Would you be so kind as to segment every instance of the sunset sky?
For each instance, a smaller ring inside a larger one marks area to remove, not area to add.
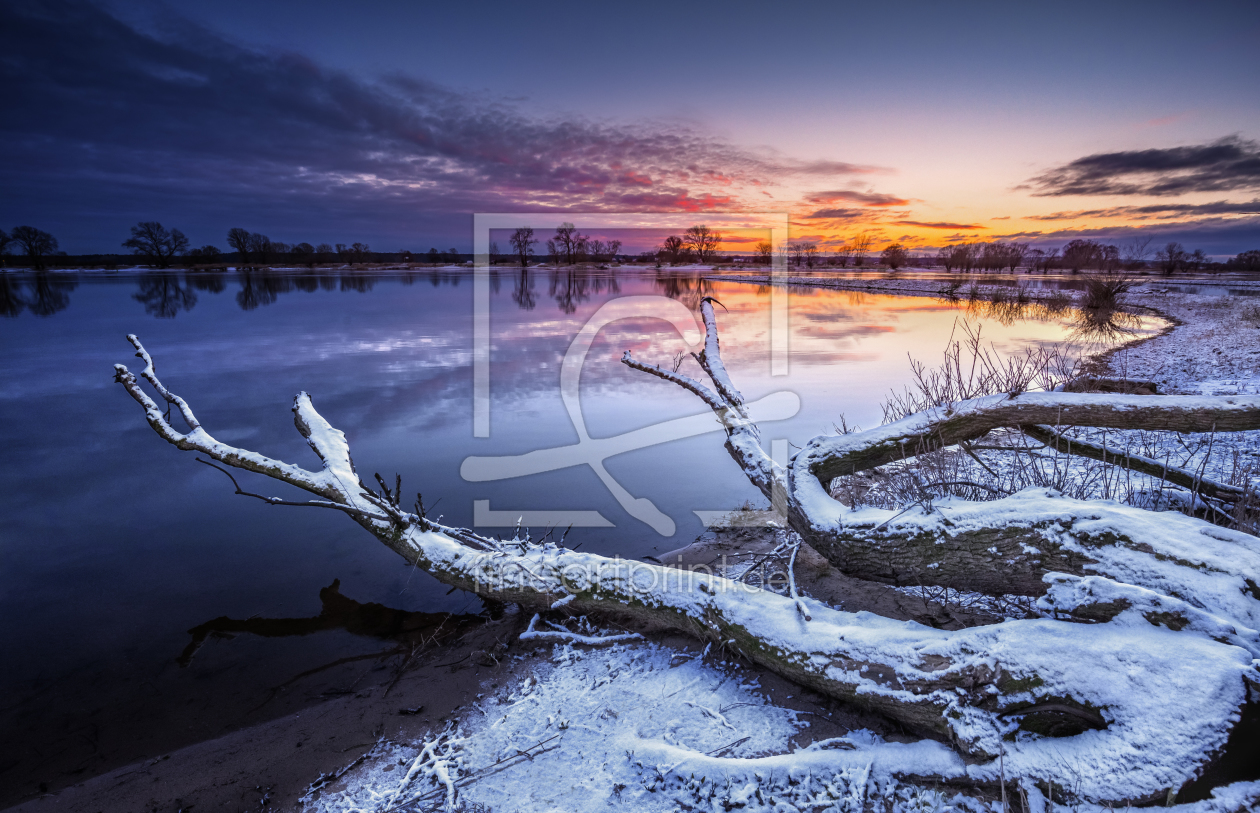
[[[472,213],[525,211],[652,212],[789,212],[793,237],[835,245],[859,231],[922,249],[972,239],[1021,239],[1050,249],[1080,235],[1119,242],[1140,234],[1225,257],[1260,245],[1260,3],[622,3],[434,3],[243,0],[83,3],[0,0],[0,141],[0,229],[26,223],[52,232],[69,253],[116,251],[134,222],[154,219],[224,249],[227,228],[241,226],[284,242],[366,242],[379,251],[472,248]]]

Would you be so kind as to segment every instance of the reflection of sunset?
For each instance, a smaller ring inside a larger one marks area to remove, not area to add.
[[[794,443],[800,443],[827,428],[840,411],[863,425],[878,423],[878,403],[889,391],[909,381],[910,357],[934,365],[962,319],[981,326],[983,338],[1001,353],[1016,352],[1025,346],[1065,341],[1073,330],[1069,317],[1016,320],[1004,325],[964,306],[925,298],[824,290],[789,295],[789,374],[783,378],[770,376],[770,289],[741,283],[714,282],[678,275],[634,275],[620,277],[621,296],[665,293],[695,309],[703,295],[715,297],[724,360],[746,395],[754,398],[786,387],[801,394],[802,414],[785,424]],[[668,322],[655,317],[650,306],[643,306],[641,315],[606,325],[593,344],[582,374],[583,401],[592,435],[618,433],[652,418],[675,417],[695,410],[695,404],[662,383],[626,369],[619,360],[626,349],[643,361],[668,365],[677,353],[689,349]],[[494,301],[492,366],[501,373],[515,367],[512,400],[537,387],[539,398],[556,385],[560,360],[570,339],[609,296],[606,290],[585,300],[567,317],[552,303],[539,304],[540,313],[522,312],[500,297]],[[514,360],[532,346],[546,346],[553,361],[528,373]],[[681,371],[700,375],[695,363],[685,359]]]

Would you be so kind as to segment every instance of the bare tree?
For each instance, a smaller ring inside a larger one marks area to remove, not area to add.
[[[688,228],[683,236],[683,243],[695,258],[697,263],[711,263],[716,255],[718,246],[721,241],[720,233],[711,229],[707,225],[699,224]]]
[[[853,252],[854,265],[860,267],[864,265],[874,240],[873,236],[868,232],[861,232],[850,241]]]
[[[1129,270],[1135,270],[1145,267],[1147,258],[1152,254],[1151,244],[1153,238],[1139,236],[1126,241],[1120,248],[1122,258]]]
[[[122,243],[123,247],[130,248],[135,255],[145,258],[151,266],[161,269],[167,268],[175,257],[185,253],[188,248],[188,240],[179,229],[168,230],[156,221],[140,222],[131,228],[131,237]]]
[[[527,267],[529,258],[534,252],[533,246],[538,242],[534,237],[534,230],[529,227],[516,228],[509,240],[516,254],[523,269]]]
[[[568,264],[572,265],[577,263],[583,238],[572,223],[564,222],[556,230],[555,241],[559,256]]]
[[[1007,263],[1012,273],[1015,273],[1019,267],[1023,265],[1031,247],[1028,243],[1012,242],[1007,245]]]
[[[819,250],[817,244],[810,242],[806,242],[801,245],[802,257],[807,268],[813,268],[818,260],[818,254]]]
[[[2,229],[0,229],[0,267],[3,267],[4,263],[4,258],[8,251],[9,247],[13,242],[13,237]]]
[[[588,238],[583,246],[585,255],[591,261],[597,263],[603,263],[607,248],[606,244],[603,240],[596,238]]]
[[[262,265],[269,264],[272,260],[273,244],[269,237],[260,233],[251,233],[248,239],[249,253],[252,258],[254,263]]]
[[[45,258],[57,251],[59,242],[51,234],[30,226],[17,226],[12,231],[10,236],[12,241],[19,246],[34,270],[43,270],[45,266]]]
[[[227,242],[230,248],[237,252],[241,263],[245,265],[250,264],[251,256],[251,235],[249,231],[242,228],[236,227],[229,230],[227,237]]]
[[[835,254],[835,258],[838,265],[843,268],[847,267],[854,254],[854,245],[850,242],[846,242],[836,249]]]
[[[683,238],[673,235],[666,237],[661,246],[659,252],[662,258],[671,265],[678,265],[687,261],[690,254],[690,250],[685,244]]]
[[[762,265],[767,266],[771,265],[773,245],[770,241],[760,241],[754,245],[754,262],[758,265]]]
[[[802,265],[804,258],[804,243],[797,241],[788,242],[786,249],[789,263],[793,266],[798,267]]]
[[[1156,261],[1164,275],[1171,275],[1177,271],[1185,268],[1190,256],[1179,242],[1170,242],[1156,252]]]

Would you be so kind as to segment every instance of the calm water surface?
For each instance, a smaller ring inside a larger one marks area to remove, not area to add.
[[[695,512],[763,502],[725,453],[718,431],[609,458],[606,468],[633,496],[650,498],[677,526],[668,538],[627,514],[589,468],[580,467],[496,482],[469,483],[460,478],[460,464],[469,455],[505,455],[573,443],[578,438],[558,395],[560,363],[572,338],[602,303],[626,295],[668,295],[695,308],[702,288],[695,278],[574,274],[497,274],[492,295],[491,438],[472,437],[472,282],[466,272],[423,272],[410,276],[277,276],[4,278],[0,287],[0,428],[0,645],[4,666],[0,674],[0,805],[140,759],[314,702],[383,664],[368,659],[293,681],[294,676],[332,661],[381,651],[382,641],[337,630],[295,636],[211,635],[186,667],[177,662],[193,628],[214,618],[305,618],[320,613],[319,590],[339,579],[341,595],[406,611],[478,611],[476,597],[447,590],[411,567],[342,516],[317,510],[275,507],[234,495],[226,478],[159,440],[111,374],[117,361],[139,369],[124,335],[135,331],[153,354],[165,383],[190,401],[206,429],[221,440],[314,468],[318,462],[291,425],[293,394],[308,390],[323,414],[348,437],[361,475],[401,473],[405,493],[421,492],[430,511],[457,525],[472,525],[474,500],[488,500],[493,511],[598,510],[614,527],[573,529],[567,542],[599,553],[638,557],[688,544],[703,528]],[[783,388],[800,394],[800,413],[765,430],[799,445],[845,416],[851,425],[878,426],[880,397],[909,380],[907,354],[934,363],[963,312],[930,299],[793,290],[790,300],[790,375],[769,376],[769,291],[746,285],[718,282],[702,289],[718,299],[724,359],[750,400]],[[623,350],[662,363],[683,347],[675,331],[648,310],[602,330],[583,368],[581,404],[590,436],[603,437],[702,411],[696,398],[617,363]],[[1004,351],[1062,339],[1070,329],[1062,320],[984,323],[984,334]],[[297,491],[245,474],[243,488],[298,499]]]

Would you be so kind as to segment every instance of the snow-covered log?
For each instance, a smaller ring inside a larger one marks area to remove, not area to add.
[[[954,522],[947,513],[868,520],[873,514],[852,513],[828,493],[831,480],[982,437],[996,428],[1015,427],[1066,450],[1101,458],[1107,451],[1085,441],[1073,447],[1055,428],[1073,426],[1198,432],[1233,432],[1260,429],[1260,396],[1189,397],[1114,393],[1028,392],[992,395],[935,407],[868,431],[816,437],[791,459],[786,471],[763,450],[757,428],[742,417],[742,399],[720,362],[716,320],[711,300],[701,302],[707,333],[705,350],[696,357],[717,386],[717,393],[684,376],[624,355],[623,364],[679,384],[703,397],[727,429],[726,447],[755,486],[784,509],[791,525],[813,548],[848,575],[896,585],[930,585],[995,594],[1043,595],[1048,572],[1109,574],[1097,551],[1115,543],[1135,551],[1151,543],[1116,527],[1099,534],[1080,524],[1082,517],[1114,511],[1108,506],[1091,507],[1083,516],[1078,507],[1060,509],[1050,502],[1033,514],[1023,514],[1026,502],[1001,500],[964,511],[964,521]],[[1132,467],[1175,480],[1186,472],[1162,469],[1156,461],[1130,460]],[[1198,479],[1197,484],[1218,494],[1233,493],[1230,487]],[[1165,550],[1145,550],[1152,563],[1169,554]],[[1201,565],[1192,555],[1178,560],[1190,569]],[[1252,589],[1251,598],[1260,598],[1260,590]]]
[[[141,376],[184,418],[189,430],[178,431],[126,366],[116,365],[116,379],[142,407],[153,430],[172,444],[232,468],[256,472],[305,490],[317,498],[306,502],[252,495],[276,504],[320,506],[342,511],[406,559],[443,582],[497,601],[518,602],[541,611],[555,605],[575,614],[599,613],[646,622],[708,640],[824,694],[873,709],[953,746],[963,758],[951,768],[950,780],[994,785],[1014,778],[1048,783],[1100,804],[1162,800],[1199,775],[1222,747],[1259,677],[1250,647],[1259,618],[1253,584],[1243,589],[1231,572],[1260,573],[1255,541],[1184,516],[1156,542],[1144,511],[1069,501],[1041,491],[987,504],[952,503],[927,516],[862,511],[845,523],[879,541],[892,532],[942,534],[949,528],[972,524],[1032,523],[1043,538],[1055,534],[1063,548],[1082,549],[1080,570],[1092,568],[1116,584],[1056,581],[1051,606],[1085,617],[1105,603],[1121,608],[1099,624],[1028,618],[952,632],[829,607],[811,599],[786,597],[709,575],[567,550],[549,542],[493,539],[442,525],[401,507],[400,486],[371,489],[357,475],[345,436],[320,415],[306,392],[295,396],[294,422],[323,465],[311,470],[219,442],[201,426],[189,405],[162,385],[139,339],[129,336],[145,366]],[[710,334],[701,365],[717,384],[717,392],[694,382],[728,427],[728,445],[756,483],[794,504],[794,524],[806,515],[785,471],[766,456],[719,359],[712,307],[704,308]],[[1134,544],[1113,544],[1122,535]]]

